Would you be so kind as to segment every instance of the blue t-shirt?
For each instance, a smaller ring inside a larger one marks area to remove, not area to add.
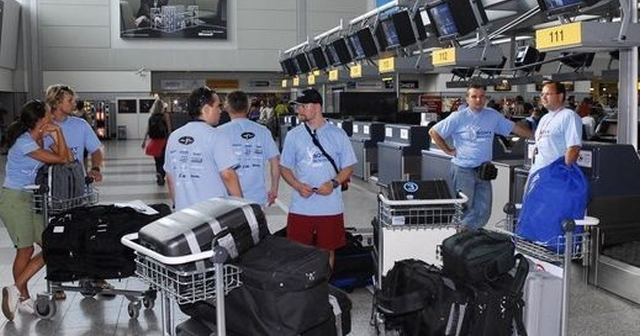
[[[535,144],[537,151],[529,175],[530,176],[536,171],[546,166],[565,154],[566,150],[572,146],[581,146],[582,132],[582,123],[578,114],[571,110],[566,108],[562,108],[557,111],[550,111],[541,118],[535,133]]]
[[[61,129],[67,145],[69,149],[73,154],[75,159],[83,163],[85,148],[90,155],[101,147],[101,143],[91,126],[83,119],[73,116],[68,116],[65,120],[61,122],[54,121]]]
[[[169,137],[165,154],[164,170],[172,176],[175,184],[173,190],[176,210],[182,209],[209,198],[227,196],[228,193],[220,175],[221,170],[238,167],[238,161],[227,138],[222,135],[218,130],[202,121],[192,121],[172,132]]]
[[[331,164],[317,147],[313,144],[311,136],[306,129],[303,123],[287,133],[281,157],[281,166],[292,170],[298,180],[312,187],[318,187],[322,184],[336,177],[336,172]],[[339,170],[346,167],[353,165],[357,162],[354,152],[348,137],[343,129],[325,122],[316,132],[318,139],[326,151],[334,160]],[[331,194],[326,196],[314,194],[307,198],[303,198],[298,192],[293,192],[289,212],[304,215],[335,215],[345,212],[340,188],[336,188]]]
[[[3,186],[10,189],[19,190],[23,190],[25,186],[30,185],[35,183],[35,179],[38,169],[44,164],[28,155],[28,154],[41,148],[30,135],[28,131],[19,136],[15,143],[9,150],[7,156],[7,162],[5,168],[6,174]],[[48,136],[44,138],[44,144],[45,148],[50,147],[53,142],[52,138]]]
[[[265,179],[265,170],[268,160],[277,157],[279,153],[270,131],[265,127],[257,123],[245,118],[236,118],[218,128],[221,134],[230,141],[235,155],[239,163],[239,167],[236,171],[239,177],[242,192],[245,199],[263,205],[267,203],[267,191]]]
[[[468,108],[455,112],[445,119],[433,126],[436,132],[444,139],[451,137],[453,138],[453,146],[457,152],[451,162],[455,165],[466,168],[474,168],[485,162],[492,160],[494,135],[498,134],[506,136],[514,129],[514,123],[495,110],[490,108],[484,108],[479,112],[473,112],[469,107]]]

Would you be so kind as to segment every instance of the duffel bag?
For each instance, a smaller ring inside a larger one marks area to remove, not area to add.
[[[441,248],[443,263],[443,270],[445,274],[453,278],[469,283],[484,281],[490,282],[495,280],[502,274],[506,273],[514,267],[515,263],[515,246],[511,238],[504,234],[483,229],[477,229],[458,233],[444,240]]]

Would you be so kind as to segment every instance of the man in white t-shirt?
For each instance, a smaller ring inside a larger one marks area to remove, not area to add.
[[[201,87],[193,91],[188,98],[188,111],[193,120],[173,131],[169,137],[165,154],[165,162],[164,167],[168,184],[170,196],[174,202],[176,210],[181,210],[201,201],[215,197],[230,196],[243,197],[239,181],[235,170],[239,163],[233,152],[230,142],[219,130],[212,127],[218,123],[221,113],[218,95],[208,87]]]

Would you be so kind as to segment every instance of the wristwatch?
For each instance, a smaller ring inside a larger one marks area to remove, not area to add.
[[[339,187],[342,184],[339,182],[335,179],[331,179],[332,185],[334,189]]]

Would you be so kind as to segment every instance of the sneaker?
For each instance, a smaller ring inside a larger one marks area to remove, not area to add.
[[[27,299],[22,301],[18,304],[18,311],[25,314],[35,315],[35,312],[34,301],[30,298]]]
[[[5,316],[9,321],[13,321],[15,312],[17,308],[19,301],[20,293],[15,285],[10,285],[12,286],[3,287],[2,292],[2,311]]]

